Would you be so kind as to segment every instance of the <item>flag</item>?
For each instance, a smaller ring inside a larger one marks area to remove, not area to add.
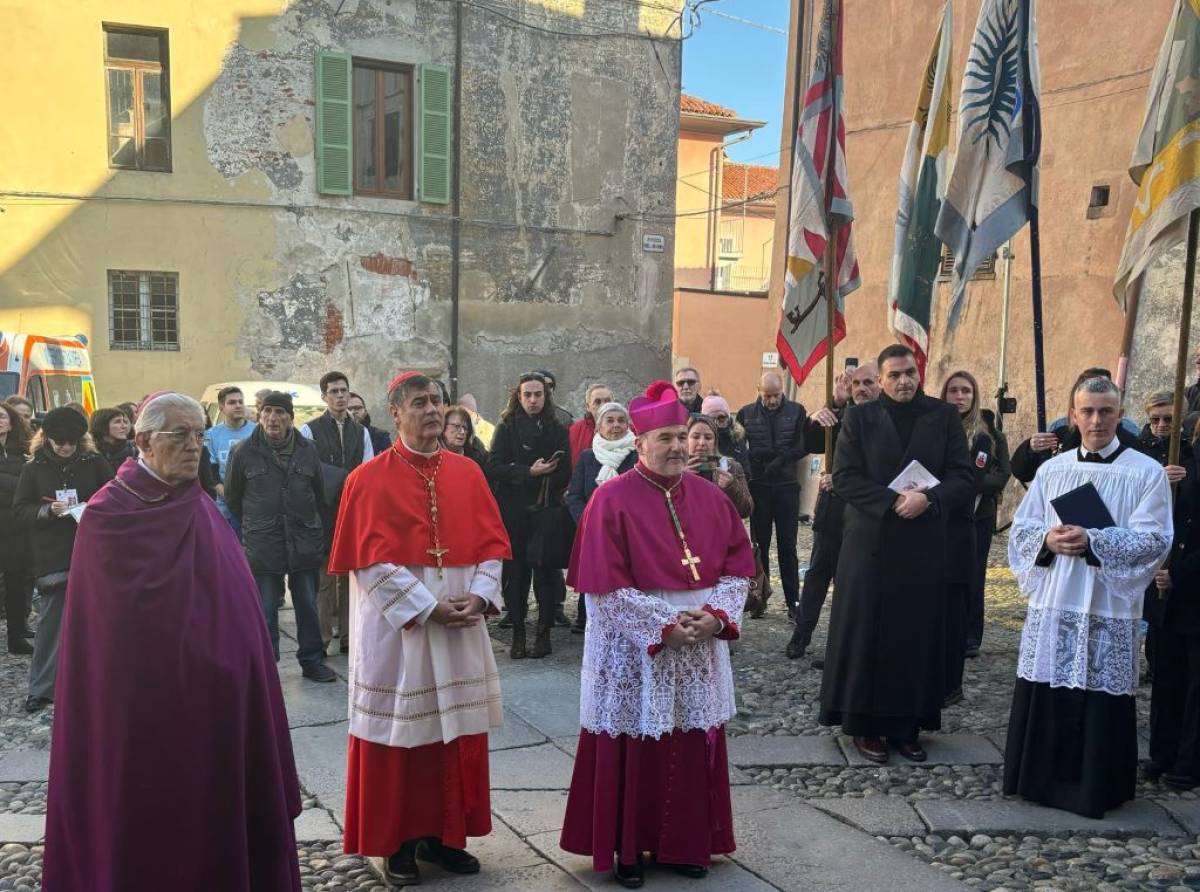
[[[1040,144],[1039,76],[1035,0],[983,0],[962,83],[957,154],[934,232],[954,254],[954,263],[949,327],[956,325],[965,302],[966,284],[979,265],[988,259],[1036,213],[1038,193],[1038,159]]]
[[[1114,285],[1114,295],[1122,308],[1148,266],[1158,257],[1186,238],[1189,213],[1200,206],[1200,0],[1176,0],[1174,12],[1163,42],[1149,88],[1146,112],[1130,166],[1130,176],[1139,187]]]
[[[940,263],[941,244],[933,230],[945,192],[951,107],[949,70],[952,57],[952,5],[947,1],[929,56],[909,133],[899,185],[899,197],[888,299],[888,327],[914,351],[919,368],[923,376],[928,354],[934,284]]]
[[[804,96],[795,142],[790,195],[790,215],[783,305],[776,345],[781,357],[797,384],[801,384],[829,350],[827,328],[830,309],[826,294],[823,257],[832,227],[837,226],[835,251],[837,274],[834,313],[834,344],[845,338],[844,297],[861,285],[852,237],[853,210],[848,193],[843,112],[841,0],[826,0],[810,84]]]

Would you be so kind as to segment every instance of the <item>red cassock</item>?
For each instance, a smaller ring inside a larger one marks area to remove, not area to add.
[[[429,551],[434,543],[427,478],[435,479],[438,510],[437,546],[446,550],[442,562],[445,568],[465,567],[510,557],[509,542],[495,502],[479,467],[471,460],[442,450],[434,459],[414,452],[400,443],[357,469],[347,478],[329,562],[330,573],[349,573],[379,564],[394,564],[412,568],[437,566]],[[345,852],[385,857],[397,852],[403,842],[419,837],[437,837],[447,846],[465,848],[467,836],[485,836],[491,829],[487,732],[467,734],[422,745],[386,745],[351,734],[349,739],[344,844]],[[423,629],[410,622],[397,636],[401,648],[407,636],[423,634]]]
[[[638,469],[603,485],[590,501],[577,536],[569,579],[578,592],[592,594],[584,659],[581,732],[560,844],[565,851],[592,856],[595,870],[611,870],[615,856],[630,865],[644,852],[653,853],[660,862],[708,867],[712,855],[733,852],[734,846],[724,722],[734,710],[726,641],[736,638],[745,588],[739,584],[754,573],[752,551],[745,528],[724,491],[693,474],[674,480],[658,476],[639,464]],[[702,609],[726,623],[717,639],[679,653],[663,649],[663,641],[680,609]],[[701,558],[696,579],[688,566],[661,487],[672,488],[672,498],[691,553]],[[670,689],[677,677],[711,682],[697,693]],[[665,702],[656,715],[643,704]]]

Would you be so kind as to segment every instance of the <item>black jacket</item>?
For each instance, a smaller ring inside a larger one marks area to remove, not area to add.
[[[261,426],[231,451],[226,470],[225,501],[231,512],[241,523],[245,553],[253,573],[279,574],[295,571],[318,569],[322,564],[327,549],[322,518],[325,512],[322,470],[316,446],[296,431],[294,453],[285,467],[279,462]]]
[[[17,520],[31,531],[34,576],[40,577],[68,571],[78,524],[69,517],[52,515],[50,505],[59,489],[75,489],[79,502],[87,502],[114,474],[102,455],[94,452],[76,452],[70,459],[60,461],[48,455],[44,446],[23,469],[17,486],[14,509]]]
[[[1150,432],[1149,425],[1144,425],[1138,440],[1138,450],[1165,466],[1168,462],[1169,454],[1169,437],[1157,437]],[[1189,465],[1192,455],[1193,449],[1186,432],[1180,442],[1179,464],[1185,466]]]
[[[1030,439],[1023,441],[1012,455],[1011,462],[1012,474],[1019,481],[1027,486],[1033,480],[1037,470],[1043,463],[1059,453],[1079,447],[1081,440],[1077,427],[1066,427],[1053,431],[1059,442],[1058,449],[1039,453],[1031,450]],[[1121,444],[1141,451],[1138,437],[1126,429],[1124,425],[1119,424],[1117,428],[1117,437]]]
[[[375,455],[381,454],[389,449],[392,444],[392,438],[387,432],[373,426],[368,426],[367,431]]]
[[[1000,499],[1012,475],[1012,469],[1007,440],[1003,432],[995,427],[993,421],[994,416],[988,409],[982,412],[986,430],[975,437],[974,442],[969,445],[969,454],[975,470],[976,493],[980,501],[973,512],[976,519],[996,516]]]
[[[536,417],[527,416],[519,406],[512,414],[502,419],[496,427],[488,460],[488,477],[494,490],[504,523],[512,541],[514,554],[522,554],[529,527],[530,508],[537,503],[545,480],[550,492],[559,494],[566,488],[571,474],[570,451],[568,429],[554,418],[546,418],[544,413]],[[556,452],[563,453],[555,471],[540,477],[532,476],[529,469],[537,459],[548,459]]]
[[[114,473],[118,470],[127,458],[137,458],[138,454],[137,448],[132,441],[126,440],[119,444],[114,448],[110,448],[108,444],[96,443],[97,450],[105,459]]]
[[[13,505],[19,480],[27,462],[27,456],[19,452],[9,452],[0,446],[0,572],[16,572],[25,569],[29,563],[30,542],[28,529],[17,521]]]
[[[1187,476],[1178,486],[1174,510],[1174,535],[1169,566],[1171,585],[1164,603],[1158,599],[1156,587],[1152,584],[1145,595],[1146,599],[1154,599],[1156,613],[1161,613],[1165,624],[1174,631],[1189,635],[1200,635],[1200,456],[1193,454],[1183,463],[1187,469]]]
[[[596,479],[602,467],[592,449],[585,449],[580,455],[573,469],[566,497],[566,504],[574,521],[578,524],[588,501],[599,486]],[[632,469],[639,459],[635,450],[631,450],[619,465],[618,473],[622,474]]]
[[[736,419],[746,429],[749,459],[748,475],[751,485],[764,486],[798,485],[797,464],[807,453],[806,438],[807,416],[803,406],[784,397],[778,409],[768,410],[762,405],[761,398],[739,410]]]

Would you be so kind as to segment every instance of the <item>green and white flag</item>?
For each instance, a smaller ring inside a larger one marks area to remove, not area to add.
[[[888,299],[889,328],[914,351],[918,365],[923,374],[928,354],[935,281],[940,263],[941,245],[934,228],[946,189],[951,109],[951,90],[949,72],[952,56],[952,5],[947,1],[929,56],[909,133],[899,185],[899,197]]]

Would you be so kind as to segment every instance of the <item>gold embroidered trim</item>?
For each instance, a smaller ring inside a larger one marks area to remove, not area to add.
[[[408,691],[380,685],[370,685],[355,681],[355,688],[369,693],[380,694],[387,694],[406,699],[411,699],[442,691],[481,684],[485,684],[491,681],[498,681],[500,673],[496,672],[483,676],[460,680]]]
[[[446,715],[464,710],[486,707],[503,699],[498,694],[484,699],[467,703],[453,705],[442,709],[432,710],[411,715],[381,710],[370,709],[356,704],[353,707],[354,711],[372,717],[409,722],[425,720],[435,717]]]
[[[404,600],[408,598],[415,589],[421,585],[420,580],[415,580],[406,586],[394,597],[382,606],[382,611],[386,612]]]
[[[400,566],[395,566],[392,570],[382,576],[371,585],[367,590],[367,596],[373,595],[376,590],[404,568]]]

